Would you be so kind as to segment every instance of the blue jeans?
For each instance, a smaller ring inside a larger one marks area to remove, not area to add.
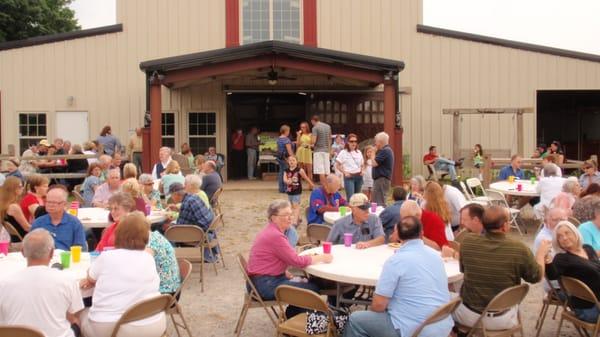
[[[346,200],[349,201],[351,197],[354,193],[360,193],[361,191],[362,186],[363,182],[363,177],[359,175],[358,176],[344,177],[344,186],[346,193]]]
[[[254,174],[257,162],[257,150],[255,149],[250,148],[246,148],[247,158],[247,175],[248,179],[250,179],[254,178]]]
[[[286,187],[287,187],[283,180],[283,176],[285,171],[288,167],[287,162],[278,158],[277,157],[277,161],[279,165],[278,178],[279,193],[285,193],[286,191]]]
[[[345,327],[343,337],[400,337],[400,333],[394,328],[389,314],[385,312],[380,313],[371,311],[357,311],[352,313]]]
[[[436,170],[447,171],[450,175],[452,181],[458,180],[457,179],[457,175],[454,161],[439,157],[435,162],[434,166]]]
[[[592,306],[594,307],[584,309],[574,308],[575,313],[578,318],[582,320],[587,322],[594,323],[598,320],[600,312],[597,306]]]
[[[278,286],[283,285],[287,285],[310,290],[319,293],[319,287],[315,284],[311,282],[297,282],[289,280],[285,275],[273,276],[265,275],[252,277],[251,279],[255,286],[258,292],[264,300],[275,300],[275,291]],[[290,318],[306,310],[293,306],[289,306],[286,310],[286,317]]]
[[[290,226],[284,233],[286,236],[288,240],[288,241],[293,248],[295,248],[299,240],[297,232],[294,226]]]

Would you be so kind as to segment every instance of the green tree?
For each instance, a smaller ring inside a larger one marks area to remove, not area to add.
[[[0,42],[17,40],[51,34],[66,32],[80,29],[74,11],[67,7],[73,0],[0,0]]]

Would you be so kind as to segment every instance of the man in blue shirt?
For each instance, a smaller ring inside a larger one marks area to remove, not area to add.
[[[42,228],[48,231],[54,239],[55,244],[55,248],[67,251],[73,246],[82,246],[83,251],[87,251],[87,247],[85,231],[81,223],[78,218],[65,212],[65,208],[67,200],[67,193],[65,188],[56,186],[47,192],[45,208],[48,214],[38,217],[32,224],[31,231],[38,228]]]
[[[323,213],[328,212],[337,212],[340,206],[346,205],[346,201],[339,192],[341,185],[340,179],[335,174],[331,174],[326,177],[326,184],[319,188],[312,191],[310,197],[308,214],[307,219],[308,224],[316,223],[321,224],[324,222]]]
[[[393,232],[397,224],[400,220],[400,209],[402,205],[406,198],[407,194],[406,190],[399,186],[393,188],[392,196],[395,203],[388,206],[383,210],[379,216],[385,233],[385,239],[387,243],[390,236]]]
[[[511,175],[519,179],[524,179],[524,173],[521,169],[521,159],[522,159],[520,155],[513,155],[511,158],[511,163],[501,169],[498,175],[498,180],[507,180]]]
[[[337,220],[334,224],[328,236],[326,241],[336,244],[344,244],[344,235],[347,233],[353,233],[352,243],[356,244],[356,249],[363,249],[384,244],[384,233],[379,216],[370,212],[370,204],[367,196],[362,193],[354,193],[350,199],[349,203],[352,213]]]
[[[199,196],[194,194],[186,193],[184,186],[180,183],[172,183],[169,188],[169,192],[174,203],[176,204],[181,203],[177,224],[195,225],[201,228],[205,231],[208,229],[213,220],[214,216],[211,210],[206,207],[206,206]]]
[[[356,311],[351,315],[344,332],[344,337],[389,337],[410,336],[426,319],[430,315],[440,307],[450,301],[446,275],[443,261],[439,253],[424,245],[421,239],[422,233],[422,226],[419,219],[415,217],[406,217],[395,227],[398,235],[404,245],[391,257],[385,263],[375,290],[372,303],[369,311]],[[431,337],[448,336],[453,326],[453,322],[450,316],[438,322],[429,325],[423,329],[419,336],[424,337]]]
[[[389,144],[389,135],[384,132],[380,132],[375,135],[374,139],[377,150],[375,158],[369,158],[373,167],[372,170],[372,177],[374,182],[373,189],[373,201],[382,206],[386,206],[387,194],[390,188],[391,180],[393,176],[394,158],[394,154]]]

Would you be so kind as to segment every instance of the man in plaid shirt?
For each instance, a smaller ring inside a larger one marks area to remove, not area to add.
[[[213,220],[214,216],[211,210],[207,208],[203,201],[197,195],[186,193],[184,187],[181,183],[172,183],[169,188],[169,192],[174,203],[181,203],[179,214],[176,224],[197,225],[205,231],[208,229]]]

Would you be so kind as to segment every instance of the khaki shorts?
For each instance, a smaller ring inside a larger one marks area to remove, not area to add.
[[[331,171],[330,172],[331,165],[329,153],[323,152],[314,152],[313,155],[313,173],[316,174],[324,174],[328,175]]]

